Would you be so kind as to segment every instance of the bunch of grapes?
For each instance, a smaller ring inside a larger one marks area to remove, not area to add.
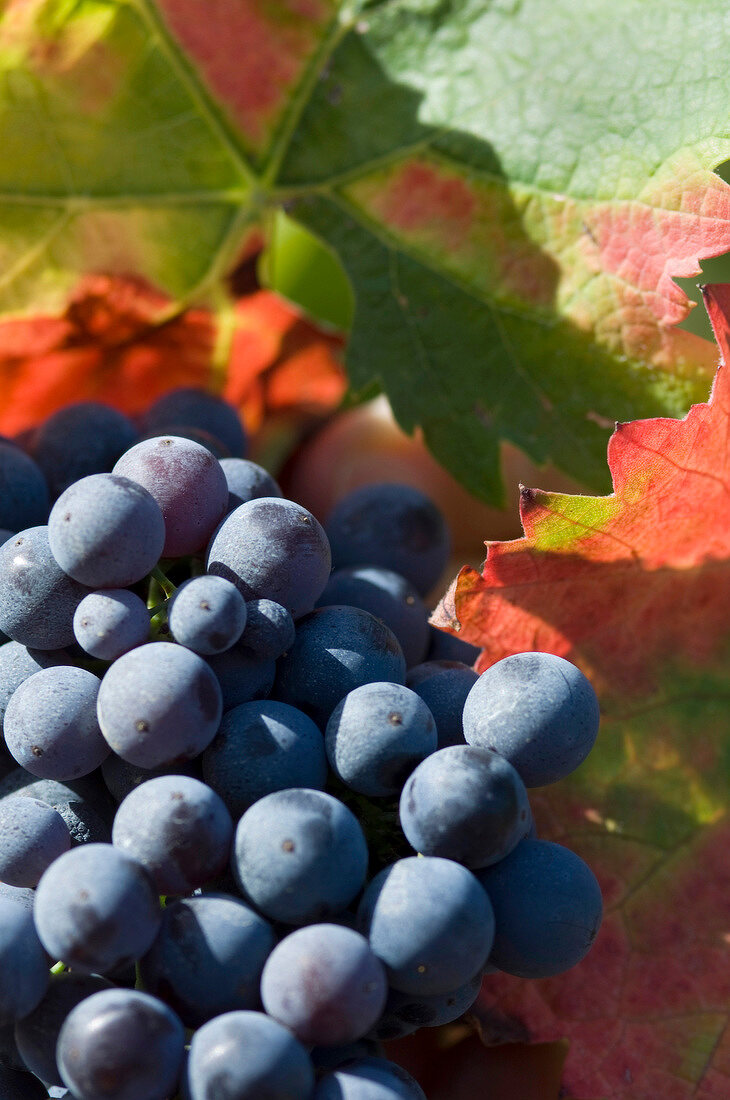
[[[599,718],[595,693],[577,667],[548,653],[517,653],[477,676],[474,649],[429,627],[426,599],[448,564],[449,535],[441,514],[422,492],[397,484],[370,485],[341,499],[323,525],[245,455],[246,440],[234,410],[210,395],[179,390],[156,403],[138,426],[114,410],[88,403],[64,409],[22,442],[0,441],[0,712],[4,736],[0,780],[0,1093],[10,1100],[64,1086],[78,1100],[245,1100],[415,1100],[425,1095],[413,1078],[383,1056],[382,1042],[459,1018],[474,1004],[484,975],[494,969],[531,979],[570,968],[587,953],[601,921],[601,894],[590,868],[568,848],[536,837],[527,790],[557,781],[581,764],[595,740]]]

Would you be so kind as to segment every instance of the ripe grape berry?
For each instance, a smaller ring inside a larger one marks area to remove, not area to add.
[[[592,687],[576,666],[545,653],[515,654],[479,675],[472,667],[479,651],[431,628],[425,601],[447,562],[451,537],[442,516],[425,494],[406,485],[374,484],[343,497],[329,516],[318,517],[283,494],[270,473],[246,457],[247,437],[233,409],[218,398],[186,389],[158,400],[138,424],[93,402],[73,406],[41,425],[27,454],[11,441],[0,441],[0,724],[0,1023],[7,1031],[0,1063],[0,1093],[45,1096],[46,1084],[66,1085],[76,1100],[211,1099],[329,1100],[338,1097],[424,1100],[422,1089],[406,1071],[383,1057],[382,1041],[455,1020],[475,1003],[485,974],[497,969],[528,978],[556,974],[580,961],[594,940],[603,913],[600,889],[587,864],[563,846],[537,838],[527,788],[557,781],[582,762],[597,736],[598,707]]]

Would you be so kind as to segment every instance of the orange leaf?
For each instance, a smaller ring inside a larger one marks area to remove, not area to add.
[[[346,382],[339,360],[340,338],[325,334],[270,292],[257,289],[239,299],[236,306],[235,328],[226,372],[214,363],[218,329],[218,317],[201,307],[170,315],[170,301],[141,279],[94,275],[83,278],[61,316],[44,315],[0,322],[0,434],[15,435],[35,426],[55,410],[75,401],[92,400],[110,404],[131,415],[139,414],[167,390],[188,385],[217,391],[222,374],[227,378],[224,395],[238,407],[250,431],[258,429],[266,417],[278,411],[323,415],[340,402]]]

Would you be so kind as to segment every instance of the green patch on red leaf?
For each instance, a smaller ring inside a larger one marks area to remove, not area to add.
[[[439,625],[484,648],[477,667],[484,668],[508,654],[534,648],[557,653],[582,666],[599,692],[603,716],[597,746],[579,770],[560,784],[532,792],[539,832],[578,850],[599,874],[607,913],[595,945],[584,962],[564,976],[529,984],[501,975],[486,980],[479,1011],[489,1035],[511,1034],[519,1021],[536,1041],[569,1038],[563,1085],[566,1096],[580,1100],[685,1100],[730,1095],[730,1066],[725,1038],[730,1010],[730,824],[730,509],[730,285],[706,290],[706,302],[723,357],[709,402],[693,406],[683,420],[659,418],[618,425],[607,452],[615,492],[601,499],[524,490],[521,508],[525,537],[509,542],[488,544],[483,571],[463,568],[435,614]]]

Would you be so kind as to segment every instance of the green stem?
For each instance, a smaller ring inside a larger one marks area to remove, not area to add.
[[[168,599],[175,593],[176,587],[166,576],[159,566],[155,566],[149,575],[155,579]]]

